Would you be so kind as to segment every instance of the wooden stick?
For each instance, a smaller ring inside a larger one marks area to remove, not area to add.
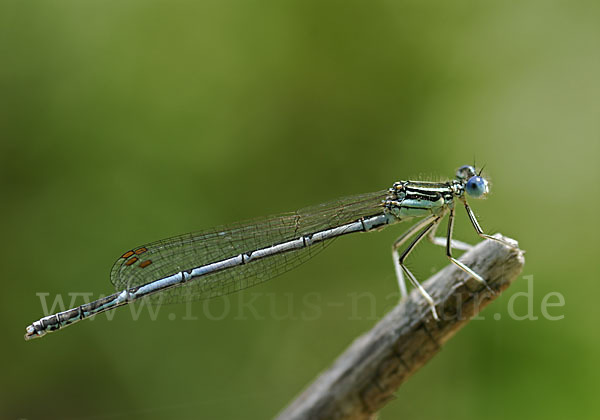
[[[397,388],[438,352],[443,344],[484,307],[493,300],[517,278],[524,264],[523,252],[518,249],[516,241],[499,235],[495,236],[515,245],[514,249],[496,241],[488,240],[481,242],[462,256],[460,260],[487,280],[489,286],[495,293],[491,292],[480,283],[452,264],[441,270],[423,284],[435,301],[440,320],[436,322],[424,300],[415,289],[368,332],[355,340],[345,352],[278,416],[278,420],[321,419],[369,419],[389,401],[394,398],[393,394]]]

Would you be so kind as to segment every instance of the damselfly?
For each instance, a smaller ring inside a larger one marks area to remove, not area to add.
[[[438,319],[434,301],[404,264],[406,259],[418,243],[425,237],[438,245],[445,246],[447,256],[451,262],[486,286],[484,279],[452,255],[452,248],[465,250],[470,246],[452,239],[455,198],[462,203],[477,234],[482,238],[502,241],[484,233],[465,197],[482,198],[489,192],[488,182],[473,167],[466,165],[458,169],[454,180],[446,182],[400,181],[387,190],[344,198],[293,212],[172,237],[129,250],[116,261],[111,271],[111,281],[118,292],[78,307],[41,318],[27,327],[25,339],[36,338],[102,312],[145,298],[160,303],[171,303],[222,296],[261,283],[295,267],[314,255],[338,237],[352,233],[379,230],[389,225],[417,218],[421,219],[396,240],[392,247],[393,261],[402,297],[406,296],[405,273],[413,287],[417,288],[429,306],[434,318]],[[435,237],[435,231],[446,214],[449,218],[446,237]],[[412,237],[413,241],[400,254],[398,250]]]

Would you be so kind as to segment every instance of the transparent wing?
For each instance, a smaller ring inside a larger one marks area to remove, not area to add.
[[[347,197],[296,211],[186,234],[153,242],[126,252],[116,261],[111,270],[111,281],[117,290],[122,290],[151,282],[176,273],[297,238],[301,236],[355,221],[360,218],[380,214],[382,210],[382,202],[387,194],[385,190],[372,193]],[[153,300],[163,303],[170,303],[209,298],[229,294],[265,281],[296,267],[316,254],[329,244],[330,240],[304,248],[269,257],[202,277],[152,296]]]

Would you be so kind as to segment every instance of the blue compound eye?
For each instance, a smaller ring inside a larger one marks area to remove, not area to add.
[[[487,194],[489,190],[488,186],[488,182],[483,178],[479,176],[472,176],[468,181],[465,187],[466,193],[475,198],[479,198]]]

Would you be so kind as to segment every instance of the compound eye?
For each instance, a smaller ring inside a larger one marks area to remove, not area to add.
[[[467,194],[474,198],[480,198],[486,195],[489,191],[488,182],[483,178],[479,176],[473,176],[467,181],[465,188]]]

